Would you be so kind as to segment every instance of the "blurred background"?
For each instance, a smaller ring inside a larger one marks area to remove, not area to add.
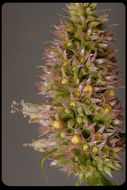
[[[2,7],[2,180],[5,185],[14,186],[74,186],[76,179],[72,177],[67,178],[65,174],[54,168],[49,168],[49,161],[44,161],[44,168],[49,180],[48,184],[43,177],[40,167],[40,163],[43,153],[38,152],[31,148],[22,146],[25,143],[30,143],[34,139],[38,139],[38,130],[37,132],[38,124],[28,124],[28,118],[24,118],[21,113],[10,114],[12,100],[20,101],[22,99],[27,102],[28,101],[40,102],[44,100],[37,95],[35,83],[41,80],[36,76],[41,73],[41,70],[35,67],[43,63],[42,59],[43,53],[43,43],[48,40],[52,40],[56,37],[51,32],[51,25],[59,23],[60,17],[56,14],[60,14],[64,13],[65,3],[5,3]],[[116,70],[122,71],[119,76],[123,81],[122,85],[125,85],[125,6],[121,3],[98,3],[97,8],[111,8],[112,10],[105,13],[110,14],[108,24],[119,24],[118,28],[115,26],[109,29],[115,32],[114,36],[117,40],[112,45],[113,48],[117,48],[120,50],[116,53],[117,65],[120,67]],[[125,158],[123,154],[123,172],[113,172],[113,179],[118,185],[125,183]],[[125,108],[125,89],[118,89],[117,93],[120,99],[122,107]],[[123,125],[123,130],[126,128]],[[88,185],[84,183],[81,185]]]

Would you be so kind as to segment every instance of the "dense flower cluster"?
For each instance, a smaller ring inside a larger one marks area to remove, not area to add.
[[[71,3],[67,5],[67,12],[69,13],[66,17],[65,21],[61,20],[59,25],[54,25],[55,30],[52,32],[58,37],[49,45],[45,45],[45,49],[44,56],[45,64],[41,66],[43,73],[40,75],[41,81],[37,83],[38,93],[44,97],[47,103],[28,103],[23,101],[19,102],[14,101],[12,105],[12,112],[21,110],[24,116],[29,116],[29,123],[36,122],[40,125],[39,130],[41,137],[45,135],[45,137],[38,140],[33,140],[33,142],[29,144],[24,144],[32,147],[36,150],[42,152],[46,152],[46,154],[43,158],[41,164],[47,156],[51,161],[50,166],[60,167],[61,171],[66,172],[68,176],[73,173],[74,176],[78,176],[76,185],[80,185],[85,179],[89,185],[115,185],[115,183],[106,179],[104,176],[105,173],[112,177],[112,170],[117,171],[121,170],[120,154],[125,148],[124,135],[122,132],[121,124],[125,120],[121,114],[123,110],[119,105],[119,101],[116,95],[115,91],[118,87],[120,81],[118,78],[118,72],[112,72],[116,68],[115,61],[115,54],[116,50],[110,47],[110,42],[114,40],[112,31],[104,31],[105,26],[104,24],[108,19],[108,15],[104,14],[100,16],[96,16],[97,13],[105,10],[96,9],[96,3]],[[24,107],[19,110],[16,106],[16,104],[20,104]]]

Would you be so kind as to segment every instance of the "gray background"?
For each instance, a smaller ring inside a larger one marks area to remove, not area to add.
[[[10,112],[11,108],[10,107],[13,100],[19,100],[23,99],[26,101],[42,101],[41,97],[37,96],[37,92],[35,89],[35,83],[39,81],[36,75],[41,73],[41,70],[34,68],[42,63],[43,47],[42,45],[45,41],[54,39],[54,35],[49,32],[54,29],[49,26],[58,23],[59,23],[60,17],[56,14],[60,13],[60,14],[64,13],[65,3],[5,3],[2,7],[2,80],[2,121],[2,179],[4,184],[11,186],[64,186],[68,185],[71,186],[75,185],[75,180],[72,176],[67,179],[66,175],[56,169],[48,167],[49,161],[45,161],[44,165],[45,171],[49,179],[48,184],[44,179],[40,167],[40,162],[42,155],[42,153],[35,151],[31,148],[26,148],[21,145],[38,138],[37,124],[28,124],[28,119],[24,119],[22,113],[16,113],[12,115]],[[116,53],[117,63],[119,67],[118,70],[122,72],[120,75],[124,85],[125,67],[125,6],[121,3],[98,3],[98,8],[111,8],[113,12],[108,12],[110,15],[108,24],[117,23],[121,26],[111,28],[115,33],[117,41],[113,43],[113,47],[118,48],[120,52]],[[122,184],[125,180],[124,171],[119,173],[113,173],[114,179],[118,184]],[[125,107],[124,93],[124,89],[116,90],[121,100],[122,107]]]

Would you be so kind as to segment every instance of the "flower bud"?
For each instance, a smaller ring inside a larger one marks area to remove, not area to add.
[[[61,121],[57,120],[56,119],[53,123],[53,127],[56,129],[61,129],[63,126]]]
[[[61,138],[64,138],[66,134],[63,132],[61,132],[60,135]]]
[[[68,82],[67,78],[63,78],[61,81],[61,84],[64,85],[68,83]]]
[[[76,66],[72,66],[72,70],[73,72],[77,70],[77,67]]]
[[[93,114],[96,110],[95,107],[91,106],[93,107],[90,107],[90,110]]]
[[[105,97],[114,97],[116,95],[114,90],[112,89],[108,90],[107,90],[105,94]]]
[[[103,136],[102,135],[101,133],[95,133],[95,136],[96,140],[101,140]]]
[[[74,40],[74,42],[73,42],[76,47],[79,46],[79,41],[78,40]]]
[[[93,152],[91,153],[97,154],[95,153],[99,153],[99,147],[96,145],[94,145],[91,150]]]
[[[82,118],[83,120],[84,114],[85,113],[79,113],[79,116],[83,117]]]
[[[104,146],[101,150],[104,155],[108,155],[109,154],[109,150],[107,145],[104,145]]]
[[[83,90],[83,92],[87,93],[91,93],[93,90],[93,89],[92,85],[86,85]]]
[[[70,113],[70,112],[66,107],[64,110],[65,113]]]
[[[80,144],[81,143],[81,139],[79,135],[73,135],[72,139],[71,140],[72,144]]]
[[[91,100],[89,98],[85,98],[84,102],[86,105],[90,105],[91,104]]]
[[[79,63],[84,63],[84,57],[82,56],[81,55],[78,59]]]
[[[78,116],[76,119],[77,123],[80,124],[81,124],[83,120],[82,121],[82,117]]]
[[[104,111],[104,113],[107,113],[111,111],[112,109],[112,108],[109,104],[105,104],[103,107]]]
[[[76,107],[76,105],[77,105],[75,101],[72,101],[68,104],[72,107]]]
[[[85,151],[89,148],[89,145],[85,143],[84,145],[83,143],[82,150]]]
[[[71,125],[72,128],[75,124],[75,120],[74,119],[70,119],[68,122],[70,126]]]
[[[72,43],[73,42],[69,41],[66,43],[66,47],[69,47],[67,48],[72,47]]]
[[[84,40],[86,41],[90,41],[90,36],[88,34],[84,36]]]
[[[83,118],[83,123],[89,122],[88,121],[88,120],[87,116],[84,115]]]
[[[83,113],[83,111],[82,106],[79,106],[77,110],[77,112],[80,113],[78,114]]]
[[[64,65],[62,66],[66,66],[70,64],[69,63],[67,60],[64,60],[62,64]]]
[[[80,98],[81,93],[79,92],[81,91],[78,91],[74,92],[73,96],[74,94],[74,97]]]

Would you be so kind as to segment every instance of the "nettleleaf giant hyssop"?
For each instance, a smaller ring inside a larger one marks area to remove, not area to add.
[[[45,99],[45,103],[24,102],[23,99],[21,102],[13,101],[12,106],[12,113],[16,111],[21,111],[25,116],[29,116],[29,123],[37,122],[39,125],[40,138],[24,145],[32,147],[36,150],[45,153],[41,161],[41,168],[45,178],[47,179],[43,169],[43,161],[47,158],[51,161],[50,166],[60,167],[59,169],[64,172],[69,176],[72,174],[77,177],[76,185],[81,185],[85,180],[90,186],[103,185],[101,186],[116,185],[116,183],[105,178],[105,173],[112,177],[112,171],[120,171],[122,165],[120,159],[120,153],[125,150],[125,134],[123,133],[121,125],[124,121],[124,116],[120,113],[124,110],[120,106],[115,90],[119,87],[118,71],[112,71],[118,66],[114,65],[116,61],[115,56],[116,50],[112,48],[110,42],[114,40],[112,31],[105,31],[106,27],[105,22],[108,21],[107,14],[97,16],[98,12],[108,11],[101,9],[96,9],[96,3],[71,3],[67,5],[67,15],[63,15],[64,19],[62,19],[58,25],[54,25],[55,30],[53,32],[56,36],[55,40],[51,41],[49,45],[45,44],[44,59],[46,63],[38,67],[42,69],[42,74],[39,75],[41,81],[37,83],[38,94],[42,95]],[[15,105],[21,104],[23,109],[20,109]]]

